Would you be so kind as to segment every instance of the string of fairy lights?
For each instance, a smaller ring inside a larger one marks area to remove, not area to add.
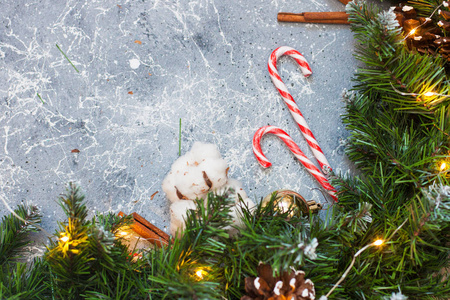
[[[402,41],[405,41],[408,37],[413,36],[415,35],[418,30],[418,29],[432,21],[432,18],[436,12],[441,12],[440,8],[442,7],[446,7],[448,8],[450,4],[450,1],[443,1],[440,5],[436,7],[429,17],[425,18],[425,21],[421,24],[411,29],[406,35]],[[450,95],[437,93],[431,90],[426,91],[422,93],[408,93],[402,92],[395,88],[393,84],[391,82],[391,85],[395,92],[401,95],[405,96],[410,95],[408,96],[419,97],[441,97],[440,102],[442,99],[449,98],[450,96]],[[404,6],[402,10],[406,11],[413,8],[409,6]],[[439,21],[441,22],[438,22],[438,26],[442,27],[443,26],[443,22]],[[417,36],[416,38],[421,38],[421,36]]]
[[[339,285],[347,276],[351,270],[357,258],[364,252],[372,247],[380,247],[386,243],[399,229],[405,225],[407,220],[404,221],[386,241],[382,239],[378,239],[373,242],[366,245],[354,254],[351,262],[341,277],[325,296],[320,299],[327,299]],[[397,93],[404,96],[423,97],[438,97],[449,98],[450,95],[443,94],[432,91],[426,91],[422,93],[410,93],[399,91],[391,82],[392,89]],[[415,35],[420,28],[432,20],[431,18],[439,11],[442,6],[449,7],[449,1],[443,1],[432,13],[429,17],[425,18],[426,21],[414,28],[407,33],[403,40],[404,41],[409,37]],[[49,236],[51,236],[47,231],[35,223],[23,219],[14,212],[2,196],[0,196],[1,200],[8,210],[16,217],[26,223],[31,223]],[[62,248],[67,249],[72,240],[70,233],[66,232],[61,232],[59,238]],[[208,275],[207,267],[195,269],[193,273],[197,280],[203,280]],[[444,161],[439,163],[438,164],[438,170],[442,173],[447,173],[449,170],[449,163]],[[116,234],[117,239],[126,237],[129,233],[124,230],[119,230]],[[286,201],[277,204],[282,208],[285,209],[292,204]]]

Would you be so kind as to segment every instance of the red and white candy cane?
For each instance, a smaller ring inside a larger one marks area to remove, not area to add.
[[[311,162],[287,134],[279,128],[271,126],[267,126],[260,129],[256,132],[253,141],[253,151],[260,164],[264,167],[269,167],[271,164],[261,151],[260,142],[261,137],[266,133],[272,133],[280,137],[288,146],[294,154],[302,163],[307,169],[319,182],[327,191],[335,201],[337,201],[336,190],[331,186],[326,178],[322,173],[328,174],[331,170],[330,166],[307,123],[293,98],[288,91],[286,86],[281,79],[278,73],[276,65],[278,58],[284,55],[291,56],[299,65],[304,76],[307,77],[312,74],[311,68],[301,53],[291,47],[283,46],[274,50],[269,58],[268,67],[269,73],[273,82],[287,105],[291,114],[298,125],[302,133],[318,162],[322,170],[322,172],[316,167]]]
[[[268,125],[270,126],[265,126],[257,130],[255,134],[254,133],[252,148],[253,146],[253,151],[258,161],[262,166],[266,168],[272,165],[268,159],[266,158],[261,149],[260,143],[262,136],[269,133],[277,136],[282,139],[295,156],[319,182],[323,188],[327,191],[332,198],[337,202],[336,191],[333,186],[329,183],[327,179],[321,171],[311,162],[287,133],[281,129],[277,127]]]

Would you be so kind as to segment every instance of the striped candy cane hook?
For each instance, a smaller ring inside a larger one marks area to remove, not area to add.
[[[275,126],[266,126],[259,129],[255,134],[253,140],[253,151],[259,163],[266,168],[272,165],[261,151],[260,141],[263,135],[267,133],[271,133],[281,138],[286,144],[296,157],[319,182],[335,201],[337,202],[336,190],[331,185],[323,174],[328,174],[331,170],[330,166],[307,123],[293,98],[290,94],[278,73],[276,65],[278,58],[284,55],[291,56],[298,63],[303,74],[306,78],[312,74],[311,69],[302,54],[290,47],[282,46],[273,51],[269,59],[268,68],[270,76],[275,86],[278,90],[284,101],[287,105],[291,114],[298,125],[302,134],[306,140],[321,168],[322,172],[308,159],[287,133]]]
[[[322,186],[337,203],[336,191],[334,188],[328,181],[324,175],[306,156],[292,139],[286,132],[279,128],[274,126],[265,126],[259,129],[258,129],[253,138],[253,143],[252,145],[253,151],[258,161],[262,166],[266,168],[272,165],[266,157],[262,151],[260,144],[261,139],[263,135],[268,134],[273,134],[282,139],[295,156],[319,182]]]
[[[307,124],[296,103],[291,95],[288,91],[286,86],[281,79],[278,73],[276,65],[278,58],[284,55],[287,55],[291,57],[298,63],[303,74],[306,78],[312,74],[311,68],[301,53],[291,47],[283,46],[274,50],[269,58],[268,69],[270,76],[275,86],[288,107],[291,114],[298,125],[303,136],[306,140],[318,162],[323,172],[327,175],[331,170],[331,168],[312,132]]]

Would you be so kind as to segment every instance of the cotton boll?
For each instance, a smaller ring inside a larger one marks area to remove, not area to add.
[[[169,173],[163,181],[162,184],[162,188],[165,193],[167,197],[171,202],[175,202],[180,200],[176,192],[174,180],[174,176],[172,172],[169,172]]]
[[[183,173],[186,169],[190,167],[193,163],[192,155],[188,152],[183,156],[179,157],[172,165],[171,168],[171,172],[173,172],[175,176],[179,176],[178,175]]]
[[[245,198],[244,200],[243,198],[243,203],[241,202],[236,203],[236,205],[232,207],[230,212],[229,214],[232,218],[234,227],[242,228],[245,225],[242,221],[242,214],[243,216],[242,209],[244,208],[244,204],[248,209],[252,209],[256,206],[254,202],[249,198]],[[225,228],[229,233],[232,237],[233,236],[238,233],[238,229],[229,226]]]
[[[242,183],[239,181],[235,179],[229,178],[227,183],[227,187],[231,188],[236,192],[234,193],[238,194],[244,199],[248,198],[248,197],[245,191],[242,186]]]
[[[220,195],[225,195],[228,197],[232,197],[237,204],[239,202],[238,193],[242,199],[248,198],[247,197],[247,195],[242,186],[241,182],[235,179],[229,178],[228,177],[227,183],[223,186],[220,188],[215,190],[216,193]]]
[[[223,186],[227,183],[227,164],[225,160],[221,158],[220,159],[214,158],[205,158],[199,166],[199,167],[207,178],[206,180],[210,180],[207,183],[211,184],[211,189],[215,189],[219,188]]]
[[[185,219],[187,215],[187,210],[192,209],[190,210],[194,210],[196,207],[194,201],[190,200],[182,200],[171,204],[170,209],[171,222],[170,225],[170,232],[174,237],[178,231],[181,235],[181,231],[185,228]]]
[[[242,205],[239,201],[239,195],[250,209],[256,205],[248,197],[240,182],[236,180],[227,178],[227,163],[221,156],[216,146],[212,144],[207,144],[196,142],[192,147],[192,149],[173,163],[170,171],[164,180],[162,187],[168,198],[172,203],[170,207],[171,215],[171,223],[170,230],[173,235],[185,226],[183,218],[186,214],[186,209],[195,209],[194,199],[199,198],[205,198],[207,194],[210,190],[229,198],[232,198],[236,205],[232,207],[230,214],[236,226],[242,226],[240,219],[242,212]]]
[[[188,199],[193,200],[197,198],[204,198],[209,190],[213,188],[219,187],[225,184],[227,180],[226,172],[227,168],[227,164],[222,158],[216,146],[212,144],[207,144],[196,142],[188,152],[183,156],[177,159],[171,166],[171,170],[163,182],[163,189],[166,193],[169,200],[173,202],[183,199]]]
[[[195,142],[192,147],[190,151],[192,155],[192,158],[199,163],[201,163],[204,159],[208,158],[217,159],[221,159],[221,155],[216,145],[212,144],[208,144],[199,142]]]
[[[206,195],[209,190],[209,186],[206,183],[201,170],[197,167],[191,167],[187,168],[183,174],[176,176],[176,183],[175,185],[179,192],[188,199],[193,200],[197,198],[202,198]]]
[[[166,194],[168,199],[172,202],[181,200],[178,192],[177,194],[177,190],[179,183],[179,178],[183,178],[185,173],[190,169],[189,164],[189,159],[190,155],[189,153],[177,159],[171,166],[171,170],[163,181],[162,186],[163,190]]]

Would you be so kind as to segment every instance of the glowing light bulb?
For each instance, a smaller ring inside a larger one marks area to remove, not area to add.
[[[414,27],[410,32],[411,35],[415,33],[416,31],[416,30]]]
[[[204,270],[200,269],[196,271],[196,274],[199,279],[203,279],[203,271]]]
[[[424,93],[423,95],[427,97],[429,97],[435,95],[435,93],[429,91],[429,92]]]
[[[442,164],[440,166],[440,170],[441,172],[445,170],[446,168],[447,170],[447,166],[446,162],[442,162]]]
[[[378,246],[382,245],[384,242],[383,240],[379,239],[380,240],[376,240],[373,244],[373,245]]]
[[[69,241],[69,237],[67,236],[63,236],[59,239],[63,242],[65,242]]]

